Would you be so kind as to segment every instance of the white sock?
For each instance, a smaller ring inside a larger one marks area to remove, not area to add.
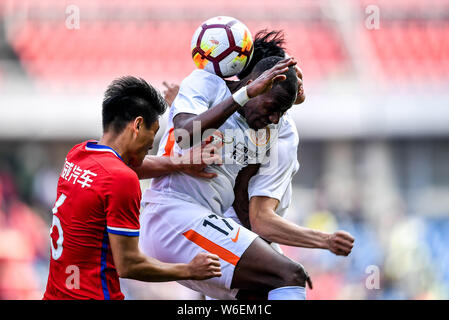
[[[271,290],[268,294],[268,300],[305,300],[306,298],[306,292],[305,287],[295,286],[285,286],[287,287],[282,287]]]

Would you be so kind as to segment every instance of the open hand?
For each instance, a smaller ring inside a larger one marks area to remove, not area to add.
[[[167,88],[163,91],[164,97],[164,98],[169,106],[172,104],[179,91],[179,85],[175,84],[168,84],[165,80],[162,84]]]
[[[285,74],[290,66],[294,66],[297,62],[292,58],[287,58],[278,62],[275,66],[268,70],[264,72],[255,80],[248,84],[247,89],[247,93],[249,98],[253,98],[270,90],[275,82],[279,81],[283,81],[287,78]]]
[[[206,172],[205,170],[208,165],[215,164],[222,165],[222,159],[220,150],[223,145],[222,138],[222,134],[218,131],[216,131],[213,136],[209,137],[206,141],[204,141],[199,145],[194,146],[187,152],[182,157],[181,161],[184,165],[181,166],[180,171],[181,171],[195,177],[206,178],[210,179],[215,177],[218,175],[216,173]]]

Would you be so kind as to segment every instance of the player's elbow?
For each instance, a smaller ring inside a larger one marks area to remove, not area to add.
[[[270,231],[268,227],[260,218],[255,218],[257,219],[250,219],[251,229],[254,232],[261,237],[265,239],[270,240],[270,235],[271,237]]]
[[[144,274],[146,269],[148,271],[148,264],[147,257],[139,251],[133,251],[131,250],[121,257],[116,265],[117,274],[121,278],[133,279],[137,280],[141,280],[143,272]]]
[[[133,279],[136,277],[136,273],[139,265],[141,262],[140,256],[138,255],[129,255],[127,256],[123,256],[120,260],[116,265],[116,269],[117,273],[120,278],[126,278]]]
[[[175,127],[174,133],[174,137],[177,145],[182,149],[187,149],[191,147],[196,143],[199,141],[194,141],[194,138],[193,129],[192,125],[185,124],[183,125],[182,125],[178,128]]]
[[[193,125],[192,116],[190,115],[179,114],[173,119],[174,127],[174,137],[176,142],[178,146],[184,149],[191,147],[193,142]]]
[[[116,269],[117,273],[120,278],[132,278],[132,272],[130,267],[125,264],[120,264],[116,266]]]

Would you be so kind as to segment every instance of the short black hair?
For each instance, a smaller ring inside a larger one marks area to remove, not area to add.
[[[116,133],[120,133],[130,121],[132,121],[139,116],[143,117],[145,126],[148,128],[165,112],[167,105],[160,93],[143,79],[130,76],[126,76],[114,80],[108,87],[105,93],[102,106],[102,117],[103,131],[106,132],[111,129]]]
[[[277,31],[275,30],[269,32],[266,28],[256,33],[254,40],[254,50],[252,58],[250,62],[242,72],[238,74],[238,78],[241,79],[245,78],[246,76],[250,74],[256,64],[263,59],[272,56],[285,57],[285,47],[284,49],[285,39],[284,34],[282,30]]]
[[[298,81],[296,71],[294,66],[290,66],[285,74],[288,79],[274,83],[272,90],[276,90],[276,99],[279,104],[280,111],[285,111],[291,107],[296,99],[297,95],[298,85]],[[261,75],[265,71],[275,66],[279,61],[283,60],[283,57],[271,56],[263,59],[256,64],[248,78],[255,79]]]

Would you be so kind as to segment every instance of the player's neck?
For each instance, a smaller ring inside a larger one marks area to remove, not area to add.
[[[242,81],[234,81],[226,80],[226,84],[228,88],[231,92],[232,93],[234,93],[242,87],[243,87],[245,83]]]
[[[118,153],[125,163],[127,163],[128,159],[125,148],[122,147],[127,144],[124,143],[124,135],[122,134],[118,135],[113,133],[107,132],[103,134],[103,135],[99,142],[100,145],[108,146]]]

